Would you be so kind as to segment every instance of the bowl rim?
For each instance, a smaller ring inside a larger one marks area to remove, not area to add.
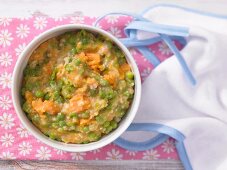
[[[132,122],[135,116],[139,106],[141,95],[141,81],[139,71],[135,61],[127,48],[115,37],[109,33],[99,28],[92,26],[81,24],[68,24],[60,26],[54,27],[42,33],[33,39],[25,48],[18,58],[14,68],[12,79],[12,89],[11,89],[13,104],[18,117],[27,130],[35,137],[44,143],[55,148],[66,151],[77,152],[82,152],[89,151],[103,147],[112,142],[116,139],[122,134],[123,134]],[[20,91],[19,93],[22,77],[20,77],[24,75],[18,76],[23,73],[24,68],[27,64],[27,60],[25,63],[25,60],[30,58],[31,53],[42,43],[47,40],[68,31],[81,30],[81,29],[88,30],[88,31],[103,35],[107,37],[117,45],[124,53],[126,57],[127,62],[129,63],[132,70],[134,74],[134,80],[135,84],[134,89],[135,89],[133,101],[129,109],[124,117],[120,122],[118,127],[113,131],[96,142],[92,142],[87,144],[68,144],[61,142],[53,140],[46,136],[36,127],[33,124],[27,117],[25,113],[23,112],[20,101]],[[59,34],[54,36],[53,34]],[[20,66],[24,65],[24,67]],[[51,36],[48,38],[46,37]]]

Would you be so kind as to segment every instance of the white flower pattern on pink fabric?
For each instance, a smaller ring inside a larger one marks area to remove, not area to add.
[[[2,127],[7,130],[7,129],[11,129],[15,124],[14,123],[14,117],[13,119],[12,114],[4,113],[2,114],[4,115],[0,116],[0,123],[1,127]]]
[[[27,138],[29,134],[29,131],[28,133],[27,128],[26,130],[24,126],[20,125],[21,126],[16,129],[17,130],[17,134],[22,138]]]
[[[115,36],[115,37],[120,38],[121,38],[121,31],[116,27],[110,27],[110,30],[108,32]]]
[[[34,156],[39,159],[37,160],[50,160],[51,154],[51,152],[47,147],[41,146],[40,149],[37,150],[37,154]]]
[[[80,152],[76,153],[71,153],[72,159],[75,160],[84,160],[84,156],[87,154],[84,152]]]
[[[56,151],[57,155],[62,155],[66,153],[67,152],[62,150],[56,149],[53,150]]]
[[[78,16],[71,17],[71,19],[70,23],[75,24],[79,24],[77,23],[81,24],[84,23],[84,17],[82,15],[78,15]]]
[[[26,46],[26,44],[24,42],[23,44],[19,44],[17,48],[15,49],[16,53],[17,57],[18,56],[22,53]]]
[[[10,25],[10,23],[12,20],[12,18],[11,18],[4,17],[0,18],[0,25],[3,25],[5,27],[9,25]]]
[[[20,24],[17,28],[16,34],[17,32],[17,37],[21,38],[22,39],[28,36],[28,35],[30,31],[29,32],[30,28],[26,25]]]
[[[151,71],[151,68],[148,67],[144,69],[141,73],[141,77],[143,81],[144,81],[146,77],[150,75]]]
[[[143,153],[143,158],[141,159],[150,160],[155,160],[159,158],[160,156],[160,154],[158,154],[158,151],[154,149],[150,149],[152,150],[148,150]]]
[[[54,17],[54,21],[59,22],[57,21],[62,21],[67,17],[58,16],[56,17]]]
[[[0,86],[1,84],[3,89],[7,88],[11,88],[12,78],[12,74],[10,73],[4,72],[4,73],[0,75]]]
[[[0,47],[2,45],[4,47],[12,45],[11,44],[11,42],[13,39],[11,35],[13,34],[7,31],[9,30],[1,30],[0,37]]]
[[[135,156],[137,152],[135,151],[126,150],[126,153],[131,156]]]
[[[97,149],[90,151],[95,154],[99,153],[100,151],[100,149]]]
[[[32,149],[32,145],[28,142],[23,141],[20,145],[19,143],[19,147],[18,150],[19,150],[19,154],[25,156],[25,155],[29,155]]]
[[[7,147],[12,146],[13,142],[14,142],[14,138],[16,138],[11,134],[5,133],[2,137],[1,135],[0,141],[2,142],[2,146]]]
[[[11,104],[12,102],[10,98],[8,97],[10,96],[7,96],[3,95],[5,96],[0,96],[0,108],[2,108],[4,110],[10,110],[8,109],[12,107]]]
[[[27,15],[19,18],[21,19],[19,20],[23,21],[31,19],[33,17],[31,15]]]
[[[47,21],[45,17],[36,17],[34,23],[34,27],[39,30],[43,30],[47,25]]]
[[[120,160],[124,157],[123,156],[120,152],[119,150],[113,149],[112,150],[107,152],[107,156],[106,159],[109,160]]]
[[[172,52],[167,45],[163,42],[162,42],[158,44],[159,49],[158,49],[161,53],[163,55],[168,55],[172,54]]]
[[[0,65],[3,66],[7,67],[7,66],[11,65],[12,61],[12,56],[7,52],[3,53],[0,55]]]
[[[174,141],[169,139],[165,141],[161,146],[163,148],[163,152],[165,152],[169,154],[169,153],[174,152],[175,146]]]
[[[1,159],[6,160],[16,159],[17,158],[13,155],[15,154],[8,151],[5,152],[2,152],[0,156]]]
[[[106,17],[107,24],[108,23],[113,24],[118,22],[118,20],[119,16],[117,15],[110,15]]]

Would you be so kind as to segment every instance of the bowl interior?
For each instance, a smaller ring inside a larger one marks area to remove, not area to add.
[[[54,28],[43,33],[37,37],[26,47],[24,51],[20,56],[16,64],[13,75],[13,82],[12,93],[14,106],[19,118],[25,127],[37,138],[43,142],[49,145],[62,150],[78,152],[91,150],[99,148],[108,144],[112,142],[124,132],[130,124],[135,116],[137,110],[139,105],[141,90],[141,82],[139,72],[135,62],[133,58],[125,46],[118,40],[114,37],[108,33],[100,29],[89,26],[83,25],[66,25]],[[80,30],[83,29],[96,34],[101,34],[106,37],[110,38],[124,53],[126,57],[127,62],[128,62],[135,76],[134,80],[135,82],[135,88],[134,97],[131,105],[126,114],[119,123],[118,128],[113,131],[109,134],[103,137],[98,141],[86,144],[68,144],[61,142],[56,141],[51,139],[46,136],[38,129],[31,122],[23,111],[21,107],[21,94],[20,96],[21,83],[23,75],[23,71],[27,64],[28,59],[32,53],[40,44],[53,37],[57,36],[66,32]]]

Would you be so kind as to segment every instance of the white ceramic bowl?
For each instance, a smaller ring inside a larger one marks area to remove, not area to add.
[[[141,82],[139,72],[136,64],[133,58],[127,48],[116,38],[107,32],[102,30],[95,27],[84,25],[65,25],[63,26],[55,27],[43,33],[37,37],[32,40],[19,57],[16,64],[13,75],[13,79],[12,94],[14,107],[19,118],[23,125],[37,138],[41,141],[48,145],[62,150],[76,152],[80,152],[93,150],[104,146],[110,143],[116,139],[126,130],[133,120],[137,111],[139,105],[141,94]],[[23,111],[21,105],[21,97],[20,95],[21,83],[23,75],[23,71],[27,64],[28,59],[32,53],[40,44],[49,39],[69,31],[81,30],[82,28],[91,32],[101,34],[109,38],[119,46],[122,50],[126,56],[126,58],[131,67],[134,74],[135,80],[135,89],[134,98],[130,108],[124,117],[119,124],[118,128],[109,134],[103,137],[98,141],[86,144],[68,144],[61,142],[56,141],[51,139],[46,136],[38,129],[31,122]]]

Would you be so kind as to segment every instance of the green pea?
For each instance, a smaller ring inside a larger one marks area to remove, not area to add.
[[[124,111],[120,111],[116,113],[118,115],[116,116],[122,117],[126,114],[125,113]]]
[[[112,99],[114,96],[114,92],[111,88],[111,90],[109,90],[105,93],[107,93],[107,97],[106,95],[107,99]]]
[[[62,80],[65,85],[70,85],[71,84],[70,80],[64,77],[63,78]]]
[[[31,118],[33,122],[39,122],[40,118],[38,114],[34,114],[36,115],[32,116],[32,118]]]
[[[85,111],[87,112],[83,112],[79,114],[80,117],[86,119],[90,117],[90,116],[89,112]]]
[[[126,59],[124,58],[118,58],[118,63],[121,65],[125,63],[126,63]]]
[[[51,87],[55,89],[57,87],[57,83],[54,81],[52,79],[49,83]]]
[[[108,121],[104,123],[103,126],[105,128],[107,128],[110,124],[110,122]]]
[[[58,96],[56,99],[57,102],[59,103],[63,103],[64,102],[64,98],[62,96]]]
[[[66,124],[66,122],[62,120],[60,122],[59,120],[59,125],[60,127],[64,127]]]
[[[36,89],[40,87],[40,83],[38,81],[34,82],[31,82],[27,81],[25,87],[26,89],[32,91],[30,90]]]
[[[127,98],[132,98],[133,97],[133,93],[132,95],[127,89],[123,94],[123,95],[129,97]]]
[[[27,81],[25,85],[25,88],[28,90],[32,90],[34,86],[33,85],[33,84],[28,81]]]
[[[71,64],[66,64],[65,67],[66,71],[70,72],[74,70],[75,69],[73,65]]]
[[[76,125],[75,124],[74,122],[68,122],[70,121],[66,122],[67,126],[71,127]]]
[[[103,99],[112,99],[114,96],[114,91],[111,89],[104,89],[99,91],[99,96]]]
[[[112,130],[113,129],[112,126],[108,126],[105,131],[106,134],[110,133]]]
[[[35,96],[39,98],[42,98],[44,96],[44,92],[42,90],[38,90],[35,92]]]
[[[78,115],[77,114],[73,112],[73,113],[70,114],[70,118],[78,117]]]
[[[90,89],[89,91],[89,95],[93,97],[98,93],[98,90],[96,89]]]
[[[96,121],[100,124],[103,124],[105,122],[104,118],[100,115],[99,115],[95,117]]]
[[[63,97],[67,98],[71,98],[72,94],[74,91],[75,90],[74,86],[70,85],[71,86],[67,85],[69,86],[63,86],[61,93],[63,96]]]
[[[44,100],[49,100],[51,96],[49,95],[51,94],[47,93],[44,95]]]
[[[59,128],[58,127],[59,124],[57,122],[53,122],[51,126],[55,128]]]
[[[61,113],[59,113],[56,118],[57,121],[64,120],[65,119],[65,115]]]
[[[88,138],[92,141],[94,141],[98,139],[99,137],[96,133],[92,132],[91,132],[89,133],[88,134]]]
[[[89,132],[89,127],[88,126],[84,126],[83,128],[82,126],[82,131],[86,133]]]
[[[61,89],[63,87],[64,83],[64,81],[63,80],[59,80],[57,83],[58,90],[59,89]]]
[[[56,135],[53,133],[49,133],[49,137],[54,140],[56,139]]]
[[[24,71],[24,75],[27,76],[37,76],[39,74],[40,70],[40,66],[36,66],[35,68],[26,67],[26,69]]]
[[[77,50],[75,46],[73,49],[72,47],[71,53],[74,55],[79,52]]]
[[[81,64],[81,60],[78,58],[74,60],[74,64],[77,66],[79,66]]]
[[[57,72],[57,69],[55,68],[52,73],[50,77],[50,80],[55,80]]]
[[[99,95],[102,99],[106,98],[106,95],[105,91],[101,90],[99,91]]]
[[[30,113],[31,111],[31,106],[26,102],[25,102],[22,107],[22,108],[26,113]]]
[[[53,93],[54,97],[56,97],[60,96],[60,92],[57,90],[56,89]]]
[[[116,121],[112,121],[111,120],[110,125],[112,128],[112,129],[116,129],[117,127],[117,122]]]
[[[70,35],[72,36],[68,39],[68,41],[71,45],[75,45],[76,41],[74,36]]]
[[[134,74],[130,71],[129,71],[127,72],[126,73],[126,77],[131,80],[134,78]]]
[[[109,84],[107,80],[103,79],[100,79],[100,85],[103,86],[107,86]]]
[[[89,38],[88,37],[84,37],[81,41],[83,46],[84,45],[85,45],[89,43]]]
[[[126,80],[129,86],[132,87],[134,86],[134,80],[129,79],[127,78]]]

